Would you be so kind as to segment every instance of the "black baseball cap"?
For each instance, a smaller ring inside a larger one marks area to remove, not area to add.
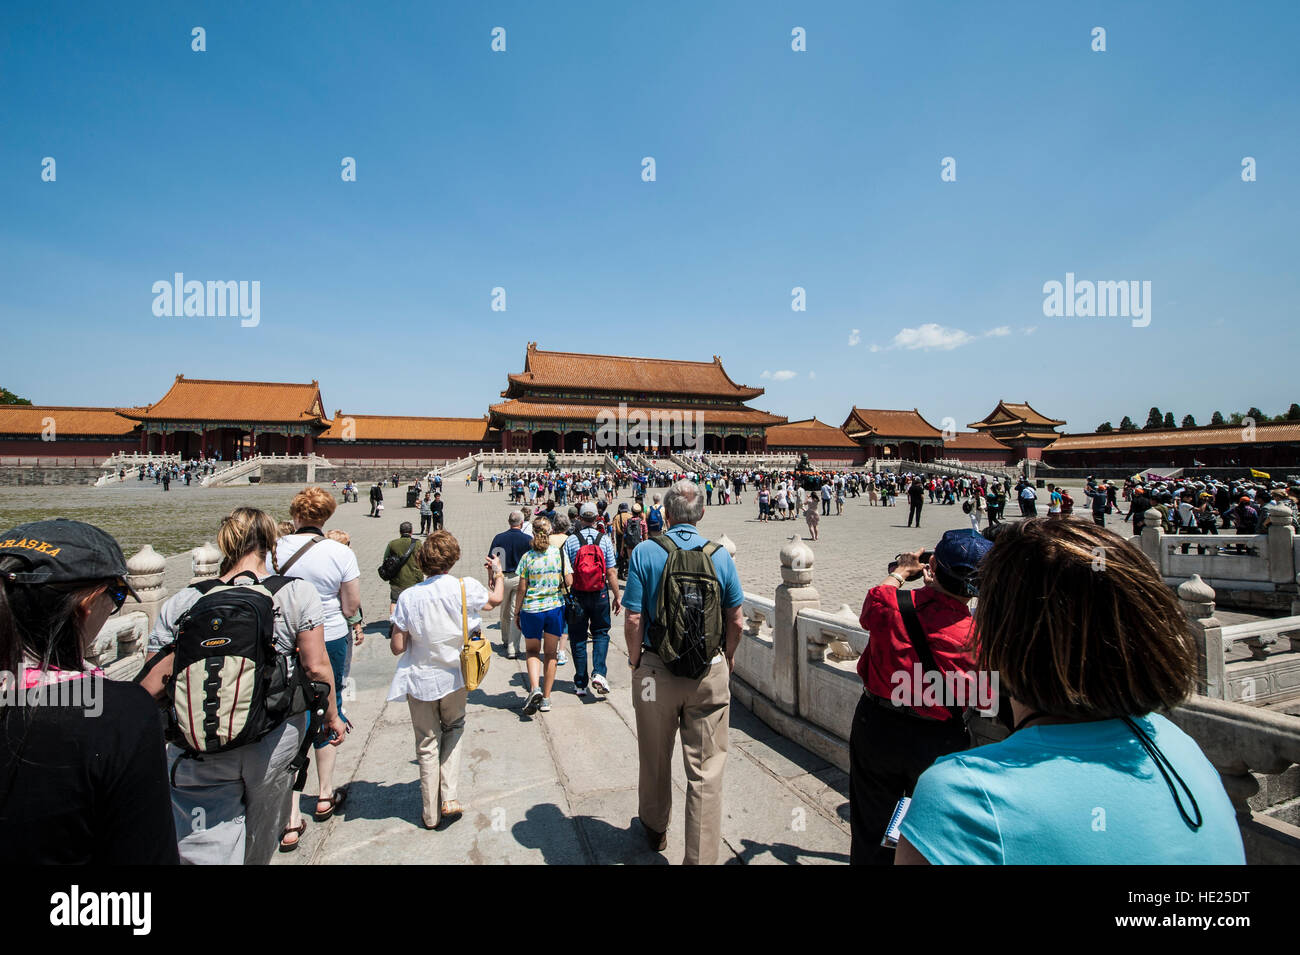
[[[3,575],[11,581],[30,584],[60,584],[119,578],[125,582],[129,594],[139,602],[139,598],[127,580],[128,572],[126,561],[116,540],[102,529],[86,523],[61,518],[23,524],[0,534],[0,557],[17,556],[26,567]]]

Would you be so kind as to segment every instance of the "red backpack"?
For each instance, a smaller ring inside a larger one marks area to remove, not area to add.
[[[579,548],[574,562],[572,590],[579,592],[598,592],[604,590],[606,585],[606,562],[604,549],[601,545],[601,532],[594,528],[584,528],[578,531]]]

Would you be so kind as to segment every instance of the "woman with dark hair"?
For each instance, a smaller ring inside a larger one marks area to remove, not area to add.
[[[1242,864],[1244,853],[1235,815],[1218,774],[1194,741],[1162,714],[1180,705],[1194,690],[1196,663],[1183,612],[1147,556],[1112,532],[1083,521],[1031,519],[1002,527],[979,567],[980,597],[975,613],[978,670],[996,675],[1014,716],[1014,732],[1006,740],[939,758],[921,777],[902,823],[897,863],[1098,864]]]
[[[101,670],[86,665],[84,650],[133,592],[126,581],[127,565],[115,540],[99,528],[75,521],[53,520],[24,524],[0,535],[0,746],[0,841],[6,861],[23,864],[175,864],[178,858],[157,705],[139,685],[106,680]]]

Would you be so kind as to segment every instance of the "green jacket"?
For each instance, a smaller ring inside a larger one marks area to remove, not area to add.
[[[420,545],[420,541],[415,541],[415,549],[396,576],[389,582],[391,586],[403,589],[419,583],[425,578],[417,563],[416,554]],[[406,537],[399,537],[388,544],[383,559],[387,559],[388,555],[395,555],[400,558],[412,544],[412,538]]]

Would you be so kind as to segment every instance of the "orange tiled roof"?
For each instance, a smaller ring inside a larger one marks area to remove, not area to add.
[[[122,414],[140,420],[206,421],[248,421],[286,423],[325,421],[318,383],[282,383],[189,379],[179,374],[169,391],[157,402],[142,409],[121,409]]]
[[[618,414],[619,405],[606,403],[549,403],[513,399],[490,406],[489,411],[495,416],[576,422],[594,425],[602,413]],[[628,405],[627,413],[639,411],[649,416],[666,412],[680,412],[684,418],[696,411],[702,415],[704,424],[764,426],[785,423],[786,418],[758,410],[745,408],[730,409],[692,408],[670,408],[666,406]]]
[[[44,418],[52,418],[56,441],[58,435],[77,436],[119,436],[129,434],[136,426],[136,422],[124,417],[112,408],[56,406],[0,405],[0,434],[40,436],[45,430]]]
[[[977,430],[987,427],[1017,423],[1030,426],[1037,430],[1044,428],[1053,428],[1065,425],[1065,421],[1049,418],[1039,413],[1027,403],[1013,403],[1000,400],[994,410],[980,421],[966,425]]]
[[[320,435],[318,440],[344,440],[349,421],[353,424],[350,439],[358,442],[375,441],[433,441],[484,442],[488,429],[487,417],[472,418],[359,415],[346,415],[341,411],[337,411],[328,429]]]
[[[836,448],[858,449],[859,445],[841,430],[831,425],[826,424],[814,418],[774,425],[765,430],[768,449],[785,447]]]
[[[1300,422],[1257,424],[1253,443],[1244,439],[1241,426],[1205,427],[1184,429],[1078,434],[1062,435],[1045,450],[1051,452],[1113,449],[1118,450],[1175,447],[1189,447],[1235,445],[1283,442],[1300,442]]]
[[[864,409],[853,406],[841,430],[850,435],[868,433],[873,437],[888,438],[942,438],[942,432],[929,423],[916,409],[910,410]]]
[[[581,387],[597,391],[704,395],[746,400],[762,395],[765,389],[736,384],[724,371],[719,357],[715,355],[711,362],[705,362],[544,351],[537,348],[536,343],[528,343],[524,372],[509,375],[510,386],[503,396],[518,397],[528,387]]]
[[[987,450],[1010,451],[1009,447],[989,434],[978,432],[959,432],[951,438],[945,438],[944,447],[945,452],[968,450]]]

